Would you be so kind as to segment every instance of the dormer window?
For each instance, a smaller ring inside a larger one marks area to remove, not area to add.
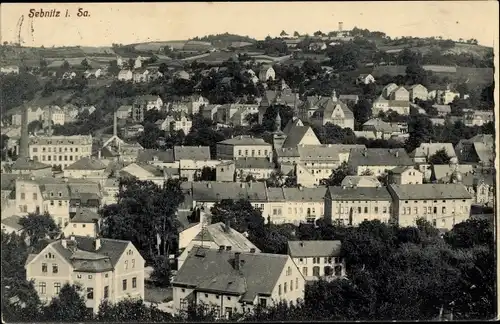
[[[61,197],[62,197],[62,192],[58,192],[58,196]]]

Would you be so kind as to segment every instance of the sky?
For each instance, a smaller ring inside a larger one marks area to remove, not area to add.
[[[0,8],[1,16],[0,42],[17,42],[18,34],[17,25],[20,17],[24,15],[21,31],[24,46],[108,46],[114,43],[126,44],[151,41],[182,40],[194,37],[227,32],[262,39],[269,35],[278,36],[282,29],[291,34],[295,31],[312,34],[318,30],[325,32],[337,30],[339,22],[343,22],[345,31],[354,27],[385,32],[390,37],[412,36],[416,37],[439,36],[456,40],[475,38],[482,45],[493,47],[495,38],[498,40],[498,1],[379,1],[370,2],[249,2],[137,3],[50,3],[24,4],[3,3]],[[30,9],[49,11],[58,9],[61,17],[37,17],[29,18]],[[89,17],[77,17],[78,7],[88,12]],[[64,17],[67,9],[71,17]]]

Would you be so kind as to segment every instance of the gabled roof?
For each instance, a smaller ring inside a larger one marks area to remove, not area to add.
[[[175,161],[184,160],[210,160],[211,156],[210,155],[210,146],[174,146],[173,151],[174,149],[174,155]]]
[[[294,127],[290,129],[288,133],[285,141],[282,146],[282,147],[286,148],[291,147],[296,147],[302,140],[308,131],[308,130],[313,129],[309,126],[294,126]]]
[[[173,281],[173,285],[183,285],[194,286],[196,290],[202,291],[223,293],[242,296],[240,301],[253,302],[258,295],[270,296],[280,277],[290,256],[284,255],[261,253],[242,253],[239,255],[240,263],[239,270],[236,270],[234,264],[235,252],[212,250],[200,247],[195,247],[191,251]]]
[[[249,136],[245,136],[241,135],[242,136],[237,136],[217,143],[217,144],[234,145],[262,145],[269,146],[272,145],[266,142],[261,138],[257,138]]]
[[[199,202],[212,202],[219,201],[223,199],[231,199],[236,200],[243,199],[247,199],[251,201],[267,201],[266,190],[266,184],[261,182],[249,183],[217,182],[212,181],[204,181],[200,182],[192,182],[192,192],[193,200]]]
[[[223,246],[227,247],[230,246],[232,250],[237,251],[246,252],[250,252],[251,249],[255,249],[256,253],[261,251],[241,233],[231,228],[226,228],[226,224],[220,222],[204,227],[195,237],[192,241],[209,241],[215,243],[218,247]]]
[[[100,160],[89,157],[84,157],[70,165],[66,167],[66,170],[102,170],[106,169],[106,165],[104,165]]]
[[[422,200],[459,199],[472,199],[471,195],[463,184],[459,183],[452,183],[450,184],[405,184],[401,185],[391,184],[390,186],[396,197],[402,200]]]
[[[87,208],[79,208],[76,212],[72,219],[71,217],[69,223],[93,223],[95,219],[96,220],[100,220],[101,219],[100,215]]]
[[[146,149],[140,152],[139,153],[137,159],[138,162],[151,162],[155,160],[155,158],[159,161],[167,163],[172,163],[175,161],[174,156],[174,149],[158,150],[150,149]]]
[[[363,124],[362,126],[365,127],[373,128],[373,130],[381,132],[390,133],[399,132],[399,127],[395,125],[393,125],[384,121],[379,118],[372,118]]]
[[[437,152],[443,149],[444,149],[449,157],[456,157],[455,149],[454,148],[452,143],[421,143],[421,145],[413,151],[410,155],[415,158],[419,157],[423,157],[428,158],[433,155]]]
[[[376,176],[363,176],[347,175],[342,181],[341,186],[345,186],[349,187],[351,186],[355,186],[359,187],[363,180],[369,184],[369,187],[374,187],[381,186],[381,184],[379,180],[378,180]]]
[[[323,202],[325,197],[326,187],[310,188],[300,187],[302,188],[283,188],[284,197],[286,201],[293,202],[298,202],[296,201],[304,202],[308,201],[309,202]]]
[[[18,158],[11,167],[12,170],[38,170],[52,168],[50,165],[46,164],[36,161],[31,160],[28,158]]]
[[[13,230],[19,231],[23,229],[23,225],[22,227],[20,224],[21,217],[16,215],[12,215],[12,216],[5,218],[1,220],[1,224],[9,227],[15,229]]]
[[[335,257],[340,256],[341,248],[341,241],[337,240],[311,240],[309,241],[288,241],[288,250],[289,254],[292,258],[303,257],[305,258],[310,257]]]

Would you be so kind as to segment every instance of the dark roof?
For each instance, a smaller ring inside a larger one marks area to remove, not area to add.
[[[100,220],[100,218],[101,218],[99,214],[94,212],[93,211],[86,208],[80,208],[70,220],[70,223],[93,223],[95,219],[96,220]]]
[[[95,239],[90,237],[85,237],[75,236],[74,241],[67,239],[68,247],[76,243],[76,251],[74,252],[62,245],[62,239],[49,244],[55,249],[69,262],[73,265],[75,271],[96,272],[108,271],[114,268],[130,242],[126,241],[104,238],[100,238],[101,246],[98,250],[95,250],[94,245]]]
[[[65,168],[68,170],[101,170],[106,169],[106,165],[105,165],[99,160],[89,157],[85,157],[78,160],[72,164]]]
[[[453,183],[451,184],[407,184],[401,185],[391,184],[390,187],[398,199],[405,200],[428,200],[451,199],[472,199],[471,195],[463,184],[459,183]]]
[[[352,149],[349,158],[349,164],[354,167],[361,166],[410,166],[414,164],[412,160],[403,148],[392,149],[374,148],[369,148],[365,149]]]
[[[174,155],[175,161],[184,160],[210,160],[210,146],[174,146]]]
[[[301,257],[321,257],[340,256],[341,246],[341,241],[337,240],[312,240],[310,241],[288,241],[288,250],[289,254],[292,258]]]
[[[1,183],[1,190],[15,190],[15,184],[17,179],[22,180],[28,180],[32,177],[31,176],[26,174],[23,175],[19,174],[14,174],[2,173],[0,177]]]
[[[21,217],[16,215],[12,215],[12,216],[5,218],[1,220],[2,225],[5,225],[10,227],[18,231],[23,229],[23,228],[19,223],[19,222],[21,219]]]
[[[162,150],[146,149],[140,152],[139,153],[137,159],[138,162],[150,162],[155,160],[155,156],[160,162],[170,163],[174,162],[174,150],[172,149],[168,149],[164,151]]]
[[[235,251],[248,252],[252,249],[255,249],[256,253],[261,251],[241,233],[231,228],[227,229],[225,223],[219,222],[205,227],[196,235],[193,241],[207,241],[215,243],[218,246],[223,246],[227,247],[229,246]]]
[[[284,142],[282,147],[287,148],[296,147],[300,142],[309,129],[311,129],[310,126],[295,126],[290,129],[289,129],[285,142]]]
[[[366,200],[364,201],[373,200],[391,200],[391,196],[386,187],[348,187],[334,186],[330,186],[327,191],[326,196],[333,200],[349,200],[353,201],[358,200]]]
[[[317,202],[322,202],[324,199],[326,191],[326,187],[310,188],[306,188],[302,187],[300,188],[283,188],[283,193],[286,201],[293,202],[299,201],[306,202],[304,201]]]
[[[204,181],[202,182],[192,182],[192,188],[193,200],[199,202],[215,202],[224,199],[229,199],[238,200],[243,198],[252,201],[267,201],[265,184],[260,182],[250,183],[214,182],[216,181]]]
[[[217,143],[217,144],[234,145],[264,145],[269,146],[272,145],[266,142],[261,138],[257,138],[249,136],[245,136],[241,135],[241,136],[234,137]]]
[[[194,247],[178,272],[172,284],[175,285],[183,285],[194,286],[196,290],[232,294],[241,296],[241,301],[252,302],[259,295],[263,295],[270,296],[279,279],[288,260],[288,256],[284,255],[261,253],[240,253],[240,266],[239,270],[235,270],[234,264],[235,252],[213,250],[200,247]]]
[[[11,167],[12,170],[39,170],[44,169],[51,168],[51,166],[40,162],[31,160],[27,158],[18,158]]]

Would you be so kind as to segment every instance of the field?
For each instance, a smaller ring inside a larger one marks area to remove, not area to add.
[[[134,49],[138,51],[157,51],[162,48],[166,46],[171,46],[175,51],[175,49],[179,50],[183,48],[184,44],[188,41],[180,40],[182,41],[172,41],[154,42],[135,44]]]

